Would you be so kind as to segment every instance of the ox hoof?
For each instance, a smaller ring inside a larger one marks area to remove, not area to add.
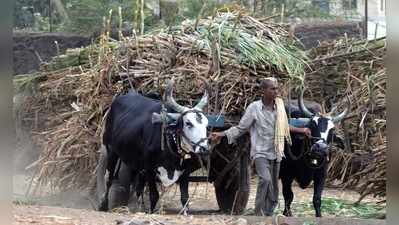
[[[98,211],[108,211],[108,203],[107,198],[103,198],[98,207]]]
[[[188,216],[189,215],[188,210],[188,208],[183,208],[185,209],[182,209],[180,213],[185,216]]]
[[[292,217],[292,214],[291,210],[289,210],[285,209],[283,213],[284,216],[288,217]]]

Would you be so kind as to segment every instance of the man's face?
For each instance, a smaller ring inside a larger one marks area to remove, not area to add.
[[[279,89],[278,91],[278,86],[276,82],[268,82],[268,83],[265,88],[264,86],[263,92],[263,96],[268,99],[275,99],[277,97],[278,93]]]

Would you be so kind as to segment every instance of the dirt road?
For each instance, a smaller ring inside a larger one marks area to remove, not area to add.
[[[129,225],[181,225],[185,224],[196,225],[215,225],[219,224],[228,225],[248,225],[252,224],[267,225],[275,224],[282,225],[312,225],[310,224],[319,225],[385,225],[385,220],[370,220],[347,218],[324,218],[320,219],[310,218],[287,218],[279,217],[275,218],[267,217],[243,216],[209,215],[200,215],[192,216],[149,214],[140,213],[130,214],[106,213],[82,209],[75,209],[55,207],[39,206],[22,206],[14,205],[13,216],[14,214],[14,225],[27,225],[31,224],[52,225],[114,225],[118,224]]]
[[[204,183],[191,183],[189,190],[191,199],[190,208],[190,216],[178,215],[181,208],[180,201],[180,194],[178,188],[174,186],[167,190],[161,190],[162,197],[158,206],[159,211],[155,214],[149,215],[142,212],[132,214],[126,209],[118,210],[118,213],[104,213],[95,211],[84,194],[76,191],[65,192],[54,195],[40,197],[24,197],[27,183],[25,177],[14,177],[14,217],[16,225],[28,224],[81,225],[87,224],[100,225],[106,225],[117,224],[116,220],[125,221],[135,219],[135,224],[142,225],[151,224],[158,225],[181,224],[206,224],[214,225],[218,224],[233,225],[258,224],[273,224],[276,218],[253,217],[253,213],[256,185],[256,179],[252,180],[249,202],[243,216],[235,216],[221,215],[218,211],[213,185]],[[359,196],[356,192],[327,188],[323,195],[323,214],[324,218],[320,221],[315,221],[312,203],[313,187],[303,190],[294,185],[295,199],[293,205],[294,215],[301,218],[283,218],[279,216],[279,224],[300,225],[322,224],[329,225],[355,225],[359,224],[378,225],[385,224],[385,220],[361,220],[357,218],[377,218],[380,216],[372,215],[374,209],[366,204],[361,207],[354,207],[353,204]],[[279,205],[276,211],[277,215],[282,213],[284,201],[280,193]],[[378,199],[368,198],[364,200],[370,204],[374,204]],[[380,213],[385,214],[385,209],[383,208]]]

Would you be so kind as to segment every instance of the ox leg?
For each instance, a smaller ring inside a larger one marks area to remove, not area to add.
[[[109,176],[106,183],[106,189],[104,194],[103,195],[98,208],[99,211],[107,211],[108,209],[108,199],[109,193],[112,183],[115,174],[114,174],[117,162],[118,162],[118,160],[117,156],[110,151],[107,150],[108,153],[102,156],[105,157],[105,162],[103,162],[107,169],[109,173]]]
[[[108,208],[111,209],[123,206],[127,206],[130,194],[130,184],[132,171],[131,170],[125,163],[121,163],[120,169],[117,172],[117,178],[112,184],[111,188],[109,192],[109,204]]]
[[[189,175],[198,169],[201,168],[200,161],[201,159],[205,164],[204,166],[206,169],[209,162],[200,158],[199,157],[197,162],[197,160],[188,160],[184,162],[183,167],[184,168],[185,168],[183,173],[180,177],[178,181],[181,194],[182,213],[185,215],[189,214],[188,213],[189,207],[189,193],[188,189],[189,183]]]
[[[106,191],[106,185],[105,178],[107,166],[107,154],[106,149],[104,145],[102,145],[100,149],[99,163],[96,169],[96,187],[97,201],[99,202],[103,201]]]
[[[290,177],[284,177],[281,179],[282,183],[282,190],[285,204],[285,208],[283,214],[284,216],[291,217],[292,215],[291,209],[290,207],[293,200],[294,196],[292,189],[292,184],[294,179]]]
[[[156,176],[154,172],[148,172],[147,175],[147,180],[149,185],[149,189],[150,193],[149,192],[150,198],[150,213],[153,213],[155,209],[157,203],[159,199],[159,194],[157,189],[156,182],[155,178]]]
[[[97,199],[100,201],[104,194],[105,194],[106,188],[105,178],[107,166],[107,154],[106,149],[104,145],[102,145],[100,149],[99,163],[96,169],[96,178],[97,184],[96,182]]]
[[[145,177],[143,173],[144,172],[140,172],[136,175],[135,179],[137,180],[135,182],[136,186],[135,191],[136,189],[136,194],[137,200],[140,205],[141,208],[144,208],[145,205],[144,200],[144,195],[145,181]]]
[[[183,214],[186,215],[188,214],[189,202],[189,196],[188,187],[189,183],[188,179],[190,174],[184,173],[183,174],[180,178],[179,182],[179,186],[181,194],[181,203],[183,208],[182,209]]]
[[[141,176],[140,172],[135,178],[136,188],[135,187],[136,192],[136,196],[138,199],[143,195],[145,184],[145,179],[142,177]]]
[[[325,170],[323,170],[319,173],[315,174],[314,179],[314,190],[313,201],[313,205],[315,209],[315,213],[316,217],[321,217],[321,198],[322,192],[324,188],[326,174]]]

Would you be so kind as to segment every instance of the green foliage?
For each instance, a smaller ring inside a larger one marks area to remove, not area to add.
[[[213,21],[209,26],[204,27],[200,27],[196,30],[201,33],[204,38],[205,39],[197,41],[200,47],[211,48],[213,42],[218,42],[219,46],[225,48],[234,49],[239,57],[240,62],[251,66],[260,65],[271,65],[276,67],[280,71],[286,71],[289,75],[302,81],[307,59],[303,52],[296,48],[293,43],[282,40],[276,35],[271,35],[267,38],[263,37],[261,38],[252,33],[251,31],[242,26],[237,18],[231,13],[225,13],[224,16],[218,17],[222,20]]]
[[[374,218],[380,218],[384,216],[386,212],[386,208],[384,206],[378,205],[374,203],[360,203],[356,205],[352,202],[345,200],[333,198],[322,198],[322,213],[326,216],[346,217],[359,218],[369,219]],[[308,201],[309,202],[302,202],[298,203],[294,201],[292,205],[292,210],[295,216],[302,217],[310,217],[314,216],[314,210],[312,202]]]
[[[48,16],[48,6],[47,1],[35,0],[17,0],[14,5],[14,13],[13,11],[14,17],[14,27],[20,28],[21,29],[25,29],[29,28],[34,29],[35,24],[35,20],[34,16],[35,14],[43,18]]]
[[[215,0],[179,0],[180,14],[181,18],[192,18],[190,19],[196,18],[201,11],[202,9],[202,16],[204,17],[211,16],[214,12],[216,8],[222,5],[218,4]]]
[[[152,0],[145,0],[144,15],[144,28],[147,33],[153,29],[164,25],[169,26],[178,24],[186,19],[195,19],[199,17],[203,18],[214,15],[216,9],[233,7],[237,6],[246,8],[248,12],[252,12],[258,16],[270,16],[280,14],[282,6],[284,4],[284,18],[293,17],[305,18],[309,17],[324,18],[330,18],[328,3],[337,0],[329,0],[325,1],[319,0],[304,1],[290,0],[256,0],[252,1],[244,0],[177,0],[173,3],[173,1]],[[112,8],[113,13],[111,22],[112,27],[117,28],[119,24],[118,7],[122,8],[123,28],[127,31],[140,26],[140,12],[137,0],[60,0],[63,7],[64,7],[69,19],[62,17],[53,3],[51,10],[51,20],[53,31],[63,31],[87,34],[102,30],[104,17],[109,17],[109,12]],[[16,0],[14,14],[15,28],[28,28],[35,31],[49,31],[49,2],[57,0]],[[162,18],[158,18],[158,15],[154,15],[154,8],[160,4],[163,12]],[[161,5],[165,2],[165,4],[177,4],[179,6],[165,10],[166,5]],[[275,20],[279,21],[278,16]]]
[[[58,14],[54,5],[51,6],[52,26],[54,31],[82,33],[83,34],[91,34],[102,29],[104,18],[109,18],[109,10],[113,11],[111,22],[112,22],[112,27],[118,27],[119,21],[118,8],[121,7],[122,11],[122,17],[124,22],[124,29],[131,29],[134,21],[137,6],[135,4],[136,0],[61,0],[62,4],[68,14],[69,20],[63,20]],[[14,16],[14,27],[21,29],[29,29],[35,31],[49,31],[49,0],[17,0],[15,5]],[[151,18],[147,22],[153,23],[151,15],[147,15]],[[146,14],[151,14],[151,10],[145,10]]]
[[[70,18],[70,22],[59,27],[58,30],[63,31],[63,30],[71,32],[84,33],[90,33],[93,31],[101,29],[103,22],[103,18],[107,15],[109,7],[106,0],[68,0],[66,7],[68,13]]]
[[[385,217],[386,213],[386,207],[375,203],[363,203],[355,204],[351,201],[334,198],[322,198],[322,215],[326,217],[346,217],[350,218],[373,219],[380,219]],[[312,201],[310,200],[306,202],[292,202],[291,209],[295,217],[314,217],[315,213]],[[244,214],[245,215],[254,215],[255,213],[254,208],[248,208]],[[280,204],[280,208],[276,210],[276,214],[282,214],[285,206]],[[302,225],[313,225],[316,224],[312,221],[305,221]],[[284,200],[281,198],[280,202]]]
[[[302,224],[305,225],[317,225],[313,222],[309,221],[306,221]]]
[[[123,22],[122,29],[131,31],[133,29],[137,29],[137,19],[139,18],[140,8],[136,0],[66,0],[70,3],[67,4],[67,10],[72,21],[59,29],[73,32],[90,34],[103,28],[103,22],[104,18],[108,19],[110,10],[112,10],[111,23],[111,27],[117,29],[119,28],[119,24],[120,18]],[[151,9],[144,7],[144,26],[145,30],[149,30],[157,24],[159,20],[153,13]],[[119,7],[121,8],[122,18],[119,17]]]
[[[333,17],[329,13],[329,8],[330,8],[329,4],[336,0],[314,0],[308,1],[286,0],[266,0],[268,1],[261,0],[256,1],[261,5],[260,10],[262,12],[254,12],[258,15],[262,15],[269,16],[281,14],[282,7],[284,6],[284,18],[290,17],[309,18],[329,18]]]
[[[14,94],[15,94],[26,91],[30,92],[34,92],[35,86],[37,82],[35,82],[43,78],[43,76],[37,73],[33,73],[35,74],[26,74],[18,75],[14,76],[13,81],[14,90]]]
[[[12,203],[16,205],[37,205],[37,201],[34,200],[29,198],[21,197],[16,197],[13,201]]]
[[[49,17],[42,16],[40,13],[35,13],[34,16],[34,18],[32,30],[37,31],[48,31],[49,29]]]

